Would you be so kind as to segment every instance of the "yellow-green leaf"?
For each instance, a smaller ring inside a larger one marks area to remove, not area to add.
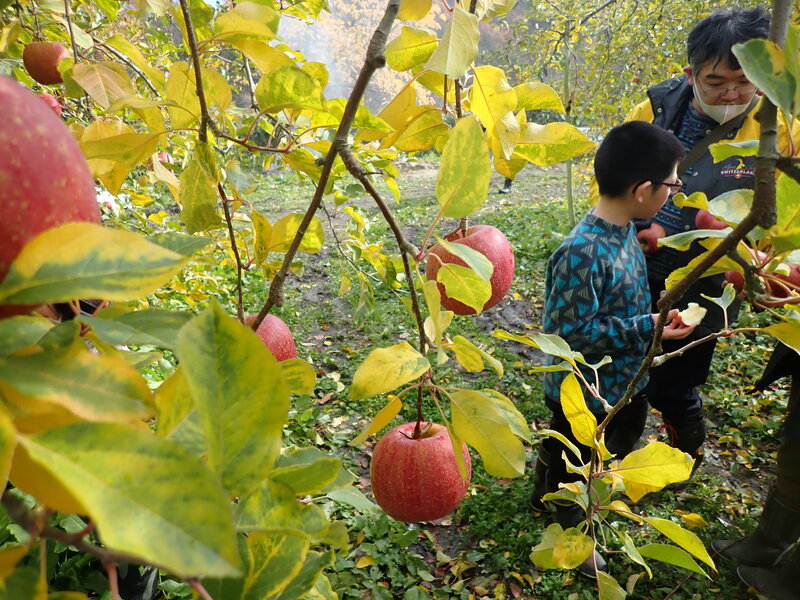
[[[625,600],[627,593],[611,575],[605,572],[599,571],[597,572],[598,578],[597,580],[598,584],[599,600]]]
[[[425,68],[444,74],[453,79],[459,79],[464,75],[477,56],[480,36],[477,16],[468,13],[460,4],[455,4],[451,19],[437,48],[426,63]]]
[[[237,2],[231,9],[219,15],[214,22],[214,37],[219,40],[234,42],[244,40],[252,40],[264,42],[268,42],[276,37],[280,18],[280,14],[273,8],[251,2]]]
[[[125,133],[93,141],[85,141],[82,145],[82,150],[88,160],[96,159],[116,162],[126,167],[128,171],[151,156],[157,149],[163,132],[142,134],[138,133]]]
[[[676,523],[670,520],[658,518],[645,518],[643,519],[661,533],[685,550],[715,570],[716,568],[714,563],[700,539],[694,534],[684,529]]]
[[[255,94],[260,110],[275,113],[286,108],[321,110],[325,110],[325,102],[320,84],[313,76],[297,67],[291,66],[283,66],[262,76],[257,85]]]
[[[430,11],[433,0],[401,0],[400,6],[397,16],[397,20],[405,20],[409,21],[423,19]]]
[[[555,541],[552,551],[552,560],[555,567],[566,569],[573,569],[580,565],[584,560],[590,556],[594,548],[594,541],[588,536],[582,533],[577,528],[573,527],[563,531]]]
[[[525,467],[525,450],[519,439],[513,433],[505,416],[490,399],[480,392],[469,390],[460,390],[451,394],[452,425],[459,438],[477,450],[480,454],[487,472],[496,477],[514,478],[523,475]]]
[[[582,388],[574,373],[568,373],[562,382],[560,390],[562,408],[569,423],[573,434],[578,442],[590,448],[596,446],[595,435],[597,427],[597,419],[587,406],[585,401]]]
[[[680,548],[665,544],[650,544],[639,548],[638,550],[643,557],[650,558],[686,569],[700,574],[710,579],[707,573],[700,568],[692,557],[687,552]]]
[[[704,192],[694,192],[688,197],[681,193],[677,194],[672,198],[675,205],[679,207],[689,207],[708,210],[708,199]]]
[[[515,149],[515,155],[520,155],[532,163],[541,166],[548,166],[581,155],[594,147],[595,143],[573,125],[561,122],[555,122],[544,125],[528,123],[522,128],[518,143]]]
[[[255,265],[259,266],[265,262],[269,253],[269,245],[272,233],[272,226],[266,217],[254,209],[251,213],[251,217],[254,233],[254,249]]]
[[[16,442],[17,431],[5,410],[0,410],[0,488],[5,489],[11,467],[12,460],[17,441]],[[4,577],[0,571],[0,581]],[[3,567],[0,562],[0,569]]]
[[[191,127],[200,114],[200,106],[196,91],[196,84],[193,72],[188,63],[180,61],[172,64],[169,71],[169,77],[166,84],[166,98],[174,102],[177,106],[169,106],[168,110],[170,117],[171,125],[174,129]]]
[[[88,324],[102,340],[111,345],[149,345],[161,348],[173,349],[178,332],[192,317],[192,313],[157,309],[148,309],[113,315],[109,315],[105,311],[97,317],[92,317],[81,315],[75,320]]]
[[[187,262],[186,258],[148,241],[140,236],[130,232],[112,229],[89,223],[70,223],[46,231],[29,242],[16,258],[0,288],[0,304],[36,304],[52,302],[65,302],[78,298],[99,298],[121,301],[147,296],[164,284]]]
[[[393,124],[397,131],[383,139],[380,148],[387,148],[392,146],[402,152],[410,152],[426,150],[433,148],[438,140],[449,135],[451,129],[444,123],[441,108],[424,105],[411,110],[409,119],[399,126]],[[380,117],[384,117],[384,113],[380,113]]]
[[[272,227],[269,244],[268,251],[273,252],[284,252],[288,251],[298,231],[304,217],[303,213],[290,213],[276,222]],[[320,219],[313,217],[305,232],[298,248],[300,252],[316,253],[321,250],[324,240],[324,232]]]
[[[320,493],[328,486],[335,481],[342,468],[341,460],[316,448],[288,448],[280,456],[275,468],[270,475],[271,479],[282,483],[292,489],[296,495],[301,496]]]
[[[427,61],[438,45],[438,39],[434,33],[426,29],[405,26],[401,28],[401,33],[386,45],[386,57],[387,63],[390,68],[400,72],[408,70]]]
[[[38,570],[31,566],[22,566],[12,571],[5,581],[0,583],[0,597],[4,600],[47,600],[47,580]]]
[[[787,346],[800,353],[800,323],[793,321],[788,321],[769,326],[763,329],[764,332],[774,337]]]
[[[256,488],[269,473],[280,451],[282,432],[289,405],[289,394],[278,363],[254,332],[226,314],[215,301],[206,310],[181,330],[176,352],[205,430],[208,466],[220,479],[232,496],[244,494]]]
[[[241,51],[248,59],[252,61],[261,72],[263,74],[269,73],[283,66],[294,66],[292,59],[280,50],[264,42],[249,40],[229,41]]]
[[[29,548],[23,545],[4,548],[0,552],[0,586],[3,586],[2,582],[9,576],[18,562],[29,552]]]
[[[553,549],[557,541],[563,532],[562,526],[557,523],[551,523],[545,530],[542,536],[540,543],[533,547],[530,556],[531,561],[538,567],[544,569],[549,569],[556,568],[553,559]]]
[[[291,488],[282,483],[267,479],[255,492],[241,499],[235,509],[234,519],[239,530],[247,532],[276,532],[287,533],[314,541],[321,540],[330,526],[330,522],[324,511],[319,506],[297,502],[297,496]]]
[[[4,357],[35,344],[53,327],[53,323],[49,320],[39,316],[15,316],[0,320],[0,357]]]
[[[520,138],[520,125],[515,116],[514,112],[518,102],[515,91],[509,84],[503,71],[497,67],[489,66],[481,66],[473,68],[474,78],[469,97],[471,109],[486,129],[487,135],[496,137],[502,150],[502,155],[506,160],[510,158]]]
[[[119,51],[129,58],[134,65],[162,92],[165,88],[166,78],[163,72],[153,67],[151,62],[144,56],[138,46],[135,45],[120,35],[115,35],[105,40],[105,43]]]
[[[189,233],[195,233],[221,226],[222,221],[217,210],[218,193],[216,187],[218,180],[214,158],[208,146],[198,142],[195,153],[180,176],[180,199],[182,208],[180,214],[180,219],[184,222]]]
[[[623,479],[626,494],[635,502],[648,493],[659,490],[671,483],[683,481],[689,478],[694,460],[687,454],[662,442],[651,442],[646,446],[631,453],[622,460],[618,468],[613,471]]]
[[[356,438],[349,442],[349,445],[356,446],[363,444],[369,436],[379,432],[391,422],[399,413],[402,408],[402,402],[400,396],[394,396],[392,400],[381,409],[366,429],[359,434]]]
[[[444,286],[447,296],[471,307],[478,313],[482,312],[484,306],[491,296],[492,290],[491,285],[472,269],[452,263],[443,263],[437,274],[437,281]]]
[[[733,46],[732,51],[739,61],[748,79],[755,85],[778,107],[787,115],[791,115],[794,108],[794,100],[797,84],[793,75],[787,72],[784,51],[771,40],[763,39],[753,39]]]
[[[482,206],[486,199],[491,176],[491,166],[489,151],[483,131],[473,115],[459,120],[444,148],[441,164],[436,183],[436,192],[438,201],[444,216],[458,218],[468,216]]]
[[[237,575],[240,563],[228,501],[213,476],[201,462],[178,447],[142,429],[133,429],[119,424],[86,422],[53,429],[31,437],[19,436],[19,442],[34,461],[80,499],[107,548],[137,556],[152,564],[157,564],[182,577],[199,575],[220,576]]]
[[[134,95],[130,80],[124,68],[120,65],[112,62],[90,63],[81,62],[75,64],[72,69],[71,76],[99,105],[105,109],[109,108],[113,103],[121,98]]]
[[[561,113],[565,112],[563,104],[561,99],[557,92],[547,84],[538,82],[534,83],[525,83],[514,86],[517,102],[514,112],[518,112],[522,110],[553,110]]]
[[[525,441],[530,442],[530,429],[527,421],[524,415],[519,411],[511,400],[498,391],[493,389],[482,389],[481,393],[491,400],[505,417],[513,433]]]
[[[407,342],[403,342],[390,347],[373,350],[359,367],[353,377],[350,393],[350,398],[356,400],[363,399],[391,391],[414,380],[429,370],[430,365],[427,359],[423,356]]]
[[[279,364],[282,374],[284,380],[290,393],[300,395],[313,395],[316,382],[316,373],[314,367],[306,361],[298,358],[283,360]]]

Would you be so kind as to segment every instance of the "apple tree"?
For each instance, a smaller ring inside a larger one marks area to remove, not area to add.
[[[18,0],[0,3],[0,71],[3,114],[30,109],[30,118],[5,121],[0,128],[19,150],[0,159],[1,220],[20,224],[0,244],[9,263],[0,285],[0,308],[17,314],[0,321],[0,477],[9,483],[1,498],[8,515],[28,533],[27,542],[1,551],[0,585],[26,598],[48,598],[44,544],[52,539],[97,559],[105,568],[112,597],[117,595],[117,563],[152,565],[188,582],[203,598],[335,598],[323,571],[348,538],[343,525],[328,518],[318,501],[366,502],[339,461],[315,448],[287,446],[282,439],[292,395],[313,395],[316,375],[308,361],[271,352],[255,334],[283,301],[283,286],[303,266],[297,253],[317,254],[325,236],[317,213],[327,202],[342,206],[353,221],[347,245],[354,250],[353,278],[367,297],[374,283],[402,291],[418,339],[373,350],[355,373],[349,394],[354,400],[389,394],[388,402],[354,444],[383,429],[401,411],[404,400],[417,409],[409,441],[427,440],[437,427],[421,413],[423,397],[432,397],[452,448],[474,447],[491,475],[514,478],[523,474],[528,424],[508,398],[496,390],[451,389],[438,383],[435,369],[453,359],[469,372],[504,368],[490,353],[462,336],[447,334],[455,312],[445,308],[449,299],[478,312],[506,292],[493,289],[499,275],[510,281],[511,245],[502,248],[498,265],[480,243],[472,247],[469,217],[485,203],[492,169],[512,177],[527,164],[549,165],[586,152],[594,144],[569,124],[536,125],[525,120],[528,109],[564,110],[557,93],[544,84],[529,81],[512,87],[502,69],[476,63],[480,24],[510,10],[514,0],[454,1],[442,36],[414,24],[430,12],[431,0],[390,0],[371,37],[364,61],[349,98],[325,98],[328,69],[279,40],[281,22],[318,20],[327,3],[317,0],[239,2],[211,5],[201,0],[116,2]],[[378,184],[399,199],[397,154],[434,149],[442,155],[436,186],[437,213],[418,240],[407,240]],[[305,210],[271,221],[253,207],[248,171],[276,164],[312,181],[315,191]],[[408,78],[402,90],[375,115],[361,101],[374,73],[386,65]],[[105,223],[70,212],[91,180],[99,185]],[[368,247],[359,226],[368,217],[386,220],[394,238]],[[45,176],[58,167],[81,171],[82,189]],[[231,266],[236,279],[228,288],[206,273],[211,265]],[[467,480],[469,455],[457,450],[453,456],[459,487]],[[60,120],[25,87],[49,94],[61,110]],[[375,205],[372,214],[351,201],[365,193]],[[433,94],[438,104],[418,103],[420,88]],[[425,261],[439,265],[436,279],[421,272]],[[445,219],[455,219],[456,231],[439,237]],[[257,296],[250,298],[245,281],[259,281]],[[27,194],[40,194],[36,212],[29,209]],[[262,307],[246,321],[245,306]],[[126,199],[120,212],[109,198]],[[26,244],[11,248],[18,233]],[[73,318],[53,319],[54,310]]]

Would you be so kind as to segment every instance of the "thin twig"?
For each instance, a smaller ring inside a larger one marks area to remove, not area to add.
[[[244,323],[243,296],[243,284],[242,277],[243,267],[235,237],[235,232],[233,226],[232,217],[227,196],[221,183],[217,183],[217,187],[220,198],[221,198],[232,250],[236,261],[237,277],[237,316],[240,321]]]
[[[70,37],[73,53],[73,58],[75,63],[79,62],[80,59],[75,38],[73,31],[72,18],[72,13],[70,0],[64,0],[65,15],[65,19],[67,23],[68,32]]]
[[[204,600],[214,600],[210,594],[204,587],[200,581],[196,579],[191,579],[187,581],[187,582],[198,595]]]
[[[196,92],[198,97],[201,113],[201,118],[199,130],[199,137],[201,142],[207,143],[208,139],[208,129],[214,125],[208,111],[203,84],[201,70],[201,66],[195,32],[192,20],[191,13],[187,0],[179,0],[186,28],[187,40],[192,58],[195,75]]]

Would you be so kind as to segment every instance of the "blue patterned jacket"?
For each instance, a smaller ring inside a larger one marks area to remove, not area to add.
[[[597,363],[606,355],[611,356],[613,362],[600,368],[600,393],[611,405],[620,400],[642,361],[652,338],[654,326],[650,310],[650,299],[645,258],[635,236],[635,229],[632,224],[622,227],[603,220],[590,212],[580,221],[549,259],[546,277],[546,293],[543,323],[545,332],[559,335],[566,340],[574,351],[581,351],[589,363]],[[560,386],[566,372],[545,373],[545,394],[555,400],[559,397]],[[595,412],[603,413],[601,406],[586,390],[585,394],[589,408]],[[582,371],[589,382],[594,382],[593,371],[584,367]],[[561,360],[556,357],[548,357],[548,364],[557,364]],[[636,391],[643,389],[647,380],[643,377]]]

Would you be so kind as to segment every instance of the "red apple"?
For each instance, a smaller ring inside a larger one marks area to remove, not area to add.
[[[61,60],[70,56],[68,49],[62,44],[57,42],[30,42],[23,48],[23,63],[29,75],[36,81],[41,84],[47,85],[64,83],[57,66]]]
[[[731,270],[724,273],[725,278],[725,282],[733,284],[734,288],[736,292],[741,292],[744,287],[744,278],[743,274],[736,271]]]
[[[93,177],[78,145],[66,125],[32,92],[6,76],[0,75],[0,139],[4,143],[0,156],[0,283],[4,279],[10,265],[27,242],[40,233],[68,222],[82,221],[98,223],[100,219]]]
[[[411,439],[416,423],[412,422],[400,425],[389,431],[375,446],[370,466],[370,474],[372,490],[377,503],[393,518],[406,522],[429,521],[443,517],[452,512],[463,499],[467,491],[471,474],[471,462],[467,446],[462,441],[462,452],[467,469],[466,481],[460,475],[449,434],[446,426],[432,423],[419,439]]]
[[[704,209],[700,209],[695,218],[695,224],[698,229],[705,229],[722,230],[727,228],[730,226],[713,216],[710,212]]]
[[[666,237],[666,233],[663,227],[657,223],[652,223],[649,227],[638,232],[636,236],[644,252],[648,254],[654,254],[660,250],[658,243],[659,239]]]
[[[256,332],[278,362],[297,357],[295,340],[289,328],[281,319],[274,315],[268,314],[260,324]],[[255,320],[258,315],[250,315],[245,317],[245,325],[251,325]]]
[[[510,288],[514,274],[514,251],[504,234],[495,227],[487,225],[473,225],[464,232],[459,231],[445,237],[446,241],[465,245],[483,254],[495,266],[490,281],[492,292],[491,296],[481,310],[485,310],[500,302],[505,296]],[[428,280],[436,280],[442,263],[450,263],[462,266],[467,266],[463,261],[437,244],[431,249],[430,254],[435,256],[429,256],[426,263],[426,276]],[[447,296],[443,285],[439,283],[438,287],[441,294],[442,307],[459,315],[476,314],[475,309]]]
[[[59,102],[55,97],[48,93],[43,93],[38,95],[53,111],[57,115],[55,116],[61,117],[62,113],[62,108]]]

